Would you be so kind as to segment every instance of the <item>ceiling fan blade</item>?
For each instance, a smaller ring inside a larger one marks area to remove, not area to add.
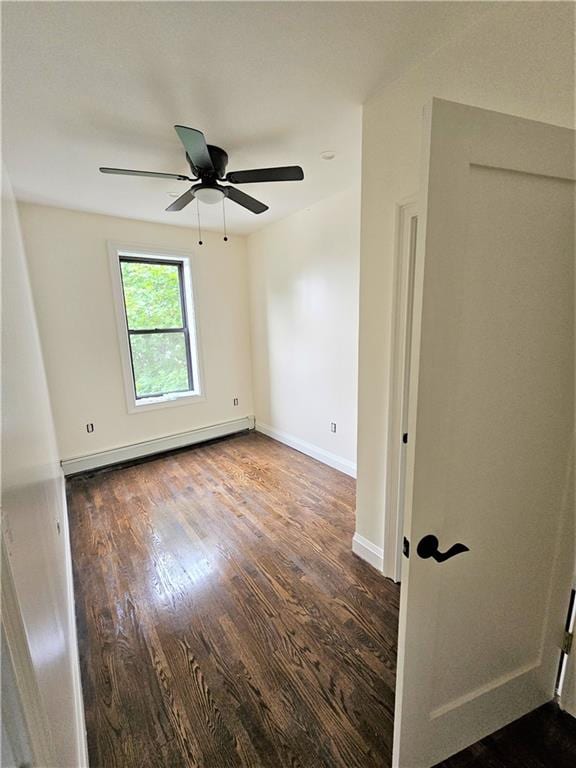
[[[256,214],[262,213],[268,209],[268,206],[248,195],[240,190],[233,187],[225,187],[226,193],[228,198],[251,211]]]
[[[159,172],[143,171],[138,170],[103,167],[98,168],[102,173],[107,174],[127,175],[164,178],[193,181],[194,180],[184,175]]]
[[[170,206],[165,209],[167,211],[180,211],[191,202],[194,198],[194,193],[192,188],[188,190],[174,201]]]
[[[234,184],[251,183],[281,181],[296,181],[303,180],[304,176],[303,169],[299,166],[289,166],[287,167],[268,168],[230,172],[226,175],[226,180]]]
[[[204,171],[213,171],[214,167],[204,135],[201,131],[191,128],[179,125],[175,125],[174,127],[181,141],[192,164],[196,169]]]

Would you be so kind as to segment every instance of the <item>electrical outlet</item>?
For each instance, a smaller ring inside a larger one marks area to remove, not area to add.
[[[86,425],[86,429],[87,433],[93,433],[94,431],[94,424],[92,423],[87,423]]]
[[[239,404],[239,400],[236,396],[233,401],[233,405],[236,406],[240,405]]]
[[[330,427],[330,429],[332,433],[336,433],[337,429],[336,423],[335,422],[331,422]]]

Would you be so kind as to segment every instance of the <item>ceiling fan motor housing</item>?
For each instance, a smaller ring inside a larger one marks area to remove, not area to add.
[[[194,165],[188,154],[186,156],[193,173],[204,181],[214,181],[225,178],[226,169],[228,162],[228,154],[222,148],[208,144],[207,148],[215,170],[199,169]]]

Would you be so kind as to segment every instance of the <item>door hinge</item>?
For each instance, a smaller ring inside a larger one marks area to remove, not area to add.
[[[561,648],[562,652],[567,655],[571,654],[573,639],[573,634],[568,631],[565,631]]]
[[[403,444],[407,444],[408,442],[408,433],[404,433],[402,439]]]
[[[409,558],[410,550],[410,545],[409,540],[405,537],[404,536],[403,543],[403,555],[407,558]]]

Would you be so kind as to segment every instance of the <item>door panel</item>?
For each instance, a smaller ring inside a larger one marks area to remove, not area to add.
[[[427,768],[552,698],[573,561],[573,509],[574,317],[574,206],[573,131],[435,99],[428,113],[416,286],[418,317],[414,345],[410,434],[416,436],[408,450],[405,534],[411,542],[411,558],[404,563],[400,626],[398,680],[394,761],[401,768]],[[428,533],[437,536],[441,552],[461,541],[469,550],[441,563],[417,556],[417,543]]]

